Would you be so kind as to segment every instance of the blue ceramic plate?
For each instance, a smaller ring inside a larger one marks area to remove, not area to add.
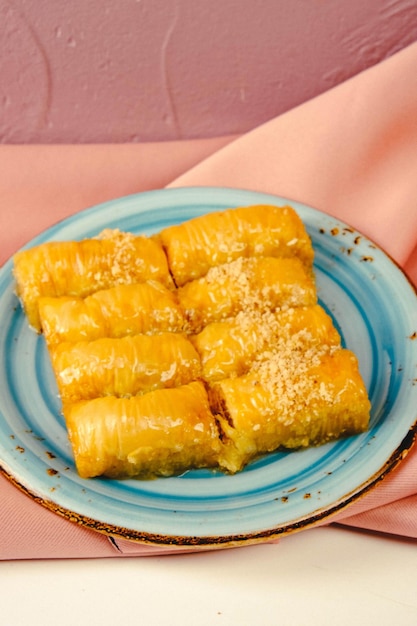
[[[215,188],[190,188],[157,191],[126,197],[91,208],[54,226],[32,241],[31,245],[53,240],[77,239],[94,236],[106,227],[147,234],[210,211],[255,203],[292,204],[305,223],[315,248],[315,266],[320,302],[332,316],[346,346],[356,352],[373,407],[369,432],[320,447],[297,452],[281,452],[259,459],[234,477],[205,471],[191,471],[180,477],[147,481],[130,480],[80,479],[76,472],[44,340],[29,328],[14,291],[11,260],[0,271],[0,459],[4,473],[29,495],[49,508],[88,527],[116,536],[162,545],[231,545],[266,540],[313,525],[339,511],[365,493],[397,465],[415,441],[417,414],[417,345],[416,294],[400,269],[373,243],[344,223],[306,206],[283,198],[253,192]]]

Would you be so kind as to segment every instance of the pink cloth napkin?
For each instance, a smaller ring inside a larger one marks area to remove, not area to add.
[[[0,263],[15,252],[18,247],[49,225],[88,206],[114,197],[154,188],[205,185],[243,188],[278,194],[308,204],[342,219],[371,237],[391,255],[417,284],[417,69],[417,43],[324,94],[240,137],[143,145],[79,146],[0,146],[0,202]],[[0,559],[107,557],[147,555],[165,553],[168,549],[143,546],[123,540],[114,540],[70,522],[47,510],[16,489],[5,477],[0,476]],[[369,493],[332,520],[355,527],[417,539],[417,447],[413,447],[401,465]]]

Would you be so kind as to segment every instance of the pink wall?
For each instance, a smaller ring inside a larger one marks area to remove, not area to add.
[[[383,59],[417,39],[417,2],[413,0],[0,0],[0,143],[130,142],[200,137],[243,132],[308,99]]]

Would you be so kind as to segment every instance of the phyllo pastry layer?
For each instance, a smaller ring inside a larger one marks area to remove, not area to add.
[[[367,429],[370,415],[370,404],[365,386],[359,372],[357,359],[351,351],[339,348],[329,349],[314,348],[301,353],[290,351],[278,351],[264,356],[249,373],[244,376],[226,379],[213,384],[210,394],[211,405],[219,420],[228,445],[219,465],[232,472],[240,470],[254,457],[279,449],[292,449],[318,445],[340,438],[361,433]]]
[[[70,405],[63,408],[78,472],[82,478],[98,476],[119,477],[139,476],[148,478],[178,474],[191,468],[216,467],[221,446],[215,421],[209,405],[206,390],[202,382],[193,382],[187,385],[172,389],[161,389],[130,398],[105,397]]]
[[[190,282],[177,290],[178,301],[187,319],[190,332],[198,333],[209,323],[222,320],[235,315],[241,311],[254,309],[263,311],[272,310],[285,306],[308,306],[317,303],[316,287],[313,276],[297,258],[254,257],[247,259],[240,258],[230,263],[211,268],[205,276]]]
[[[243,310],[234,317],[223,321],[210,323],[198,334],[190,338],[201,358],[203,377],[210,382],[233,376],[239,376],[247,372],[260,354],[268,350],[276,349],[279,344],[292,338],[292,346],[294,350],[305,350],[315,345],[325,344],[331,346],[340,344],[341,339],[330,317],[319,304],[311,306],[283,308],[273,311]]]
[[[198,354],[189,339],[178,333],[159,333],[150,335],[142,334],[120,338],[106,338],[74,343],[61,343],[51,349],[51,360],[62,402],[66,404],[72,402],[110,395],[126,397],[160,388],[176,387],[193,381],[201,377],[201,362]]]
[[[159,233],[158,238],[166,251],[170,268],[177,286],[182,286],[187,282],[205,275],[211,267],[228,263],[241,257],[267,256],[278,257],[298,257],[307,267],[311,267],[314,254],[310,239],[300,218],[291,206],[254,205],[209,213],[167,228]]]
[[[55,297],[64,295],[84,297],[98,290],[105,289],[118,284],[130,284],[152,279],[157,280],[167,287],[173,287],[166,257],[160,245],[153,239],[143,236],[136,236],[116,230],[105,230],[100,237],[78,241],[48,242],[16,253],[14,257],[14,273],[18,295],[21,300],[31,326],[40,331],[40,325],[37,304],[39,298],[43,296]]]
[[[109,337],[131,336],[136,334],[166,331],[171,332],[183,332],[185,325],[185,317],[177,301],[175,293],[156,281],[148,281],[144,283],[128,285],[121,285],[105,290],[98,291],[85,298],[66,296],[58,298],[40,298],[39,303],[39,313],[42,331],[49,346],[62,342],[72,342]]]

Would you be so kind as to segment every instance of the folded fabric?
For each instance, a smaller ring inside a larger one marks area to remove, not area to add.
[[[41,231],[62,219],[93,205],[118,197],[163,187],[193,166],[235,138],[231,136],[208,139],[141,144],[81,145],[0,145],[1,178],[0,187],[0,231],[1,235],[0,264],[4,263],[17,249]]]
[[[417,65],[417,42],[377,66],[362,73],[324,94],[270,121],[232,142],[214,155],[176,179],[170,186],[210,185],[224,187],[235,187],[273,193],[302,202],[342,219],[367,235],[383,248],[416,279],[417,275],[417,212],[415,204],[417,184],[415,175],[417,159],[417,82],[413,79]]]
[[[366,234],[389,253],[417,283],[417,212],[414,204],[417,193],[417,85],[415,78],[417,63],[417,43],[328,92],[240,137],[228,137],[211,140],[154,145],[114,146],[0,146],[2,173],[0,192],[3,208],[0,218],[2,262],[20,246],[46,226],[83,208],[113,197],[164,186],[212,186],[236,187],[278,194],[307,204],[342,219]],[[0,559],[107,557],[148,555],[171,552],[172,548],[156,548],[107,537],[72,523],[34,502],[4,477],[0,475]],[[399,467],[365,496],[330,521],[361,528],[417,538],[417,452],[415,446]]]

